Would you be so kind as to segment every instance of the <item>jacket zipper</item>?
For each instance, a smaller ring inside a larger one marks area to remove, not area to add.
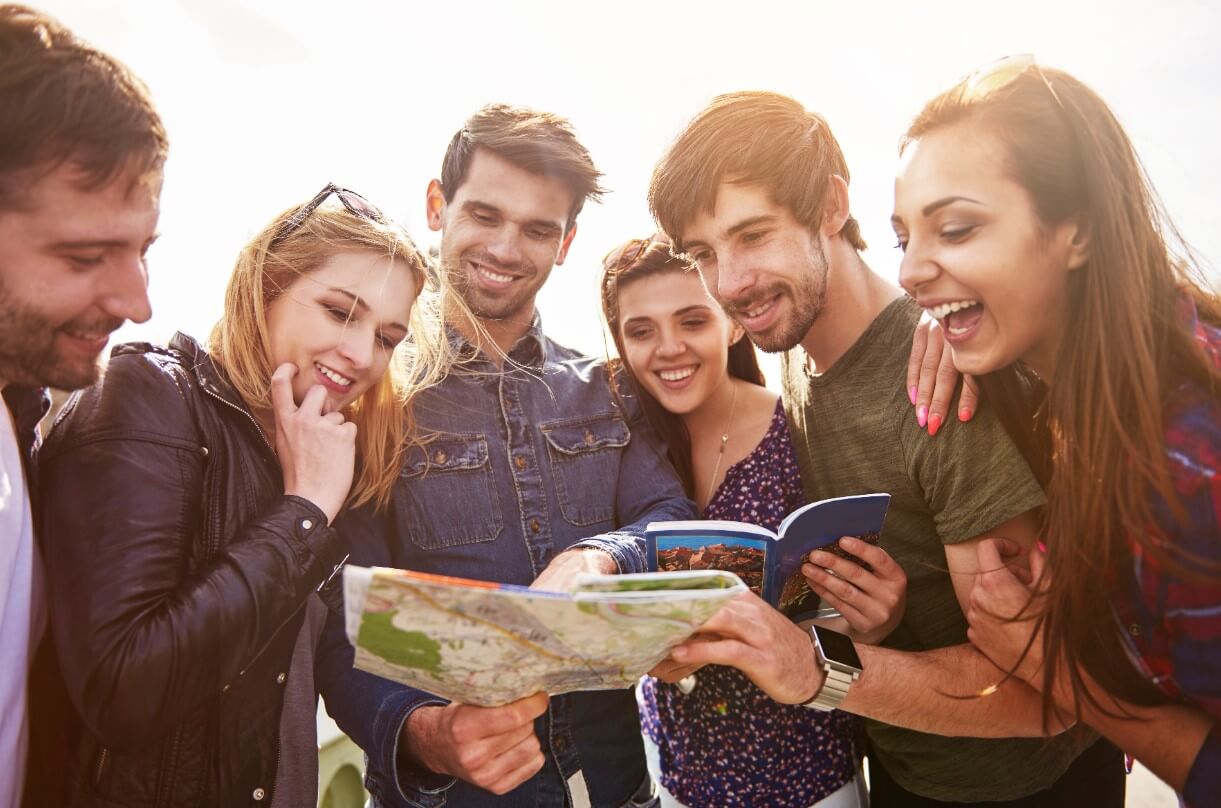
[[[94,785],[100,787],[109,753],[107,748],[102,747],[99,755],[97,761],[94,774]]]

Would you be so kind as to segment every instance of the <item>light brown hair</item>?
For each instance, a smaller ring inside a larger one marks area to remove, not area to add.
[[[565,228],[570,231],[587,199],[600,200],[605,191],[599,183],[602,174],[595,166],[587,149],[579,142],[569,121],[554,114],[502,104],[491,104],[482,108],[469,118],[451,140],[443,159],[441,177],[442,195],[449,204],[467,177],[472,160],[478,149],[486,149],[528,173],[559,179],[571,193],[573,202]]]
[[[683,252],[683,232],[701,212],[712,214],[721,183],[760,184],[767,190],[773,202],[789,210],[800,224],[812,231],[820,227],[831,175],[850,180],[845,158],[825,119],[789,97],[770,92],[752,91],[719,95],[688,124],[654,169],[648,193],[650,209],[663,230],[674,240],[676,251]],[[849,215],[839,234],[858,251],[866,248],[857,221]]]
[[[299,277],[314,271],[335,254],[356,251],[370,252],[407,265],[418,293],[411,313],[409,338],[396,349],[384,376],[347,409],[346,415],[358,428],[355,478],[348,502],[353,508],[370,501],[383,508],[388,502],[408,446],[418,442],[409,403],[413,394],[441,380],[449,364],[449,346],[444,333],[439,298],[446,294],[443,275],[421,254],[401,226],[356,216],[332,200],[313,211],[286,235],[279,236],[300,206],[285,210],[246,245],[239,256],[226,291],[224,314],[212,330],[208,347],[236,389],[257,417],[270,413],[270,380],[273,372],[267,318],[268,307]]]
[[[80,169],[82,188],[99,189],[125,173],[138,183],[161,170],[168,152],[168,137],[143,83],[120,62],[83,42],[54,19],[21,5],[0,5],[0,208],[18,204],[20,186],[70,160]]]
[[[1045,647],[1044,705],[1050,710],[1052,673],[1067,663],[1079,714],[1082,697],[1105,710],[1085,689],[1078,665],[1110,693],[1135,703],[1151,703],[1165,699],[1130,664],[1108,603],[1118,582],[1133,563],[1128,542],[1136,541],[1147,555],[1196,580],[1221,578],[1221,571],[1169,543],[1153,512],[1153,495],[1168,502],[1175,519],[1187,518],[1172,486],[1164,455],[1164,418],[1169,397],[1183,380],[1199,384],[1217,402],[1219,376],[1183,322],[1183,303],[1192,300],[1204,321],[1221,322],[1221,310],[1159,202],[1120,123],[1101,98],[1080,81],[1061,71],[1032,65],[1014,79],[982,95],[973,91],[969,77],[930,101],[911,124],[899,149],[944,126],[971,126],[1000,141],[1007,155],[1005,169],[1029,194],[1040,220],[1050,227],[1075,218],[1089,238],[1089,261],[1070,274],[1066,331],[1055,372],[1045,387],[1019,364],[990,376],[1011,391],[1026,391],[1037,411],[1023,422],[1008,419],[1007,426],[1045,478],[1049,502],[1045,526],[1051,584],[1041,616]]]

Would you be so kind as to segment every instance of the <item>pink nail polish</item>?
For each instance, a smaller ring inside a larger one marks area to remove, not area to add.
[[[922,428],[926,426],[928,415],[928,406],[920,406],[917,411],[917,419],[918,425]]]
[[[915,385],[909,388],[909,397],[910,401],[913,406],[916,404],[916,400],[918,389]]]
[[[959,410],[959,417],[960,421],[964,422],[968,421],[972,418],[973,414],[972,409],[964,407]]]
[[[937,414],[932,414],[928,420],[928,434],[934,437],[942,424],[942,420],[941,416]]]

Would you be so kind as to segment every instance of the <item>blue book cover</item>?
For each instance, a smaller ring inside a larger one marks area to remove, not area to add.
[[[800,567],[812,550],[822,548],[859,563],[865,563],[838,548],[838,540],[844,536],[853,536],[875,544],[879,540],[890,498],[889,494],[878,493],[830,499],[808,504],[792,512],[781,524],[776,532],[748,523],[712,520],[653,522],[648,525],[646,535],[649,570],[661,571],[717,569],[736,573],[750,589],[784,613],[796,619],[807,617],[817,610],[818,596],[808,589]]]

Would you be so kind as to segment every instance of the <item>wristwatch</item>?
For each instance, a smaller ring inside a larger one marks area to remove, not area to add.
[[[830,711],[838,708],[846,696],[852,684],[861,674],[863,666],[852,641],[847,635],[814,625],[810,629],[817,664],[822,667],[826,675],[823,683],[812,699],[802,706],[821,711]]]

